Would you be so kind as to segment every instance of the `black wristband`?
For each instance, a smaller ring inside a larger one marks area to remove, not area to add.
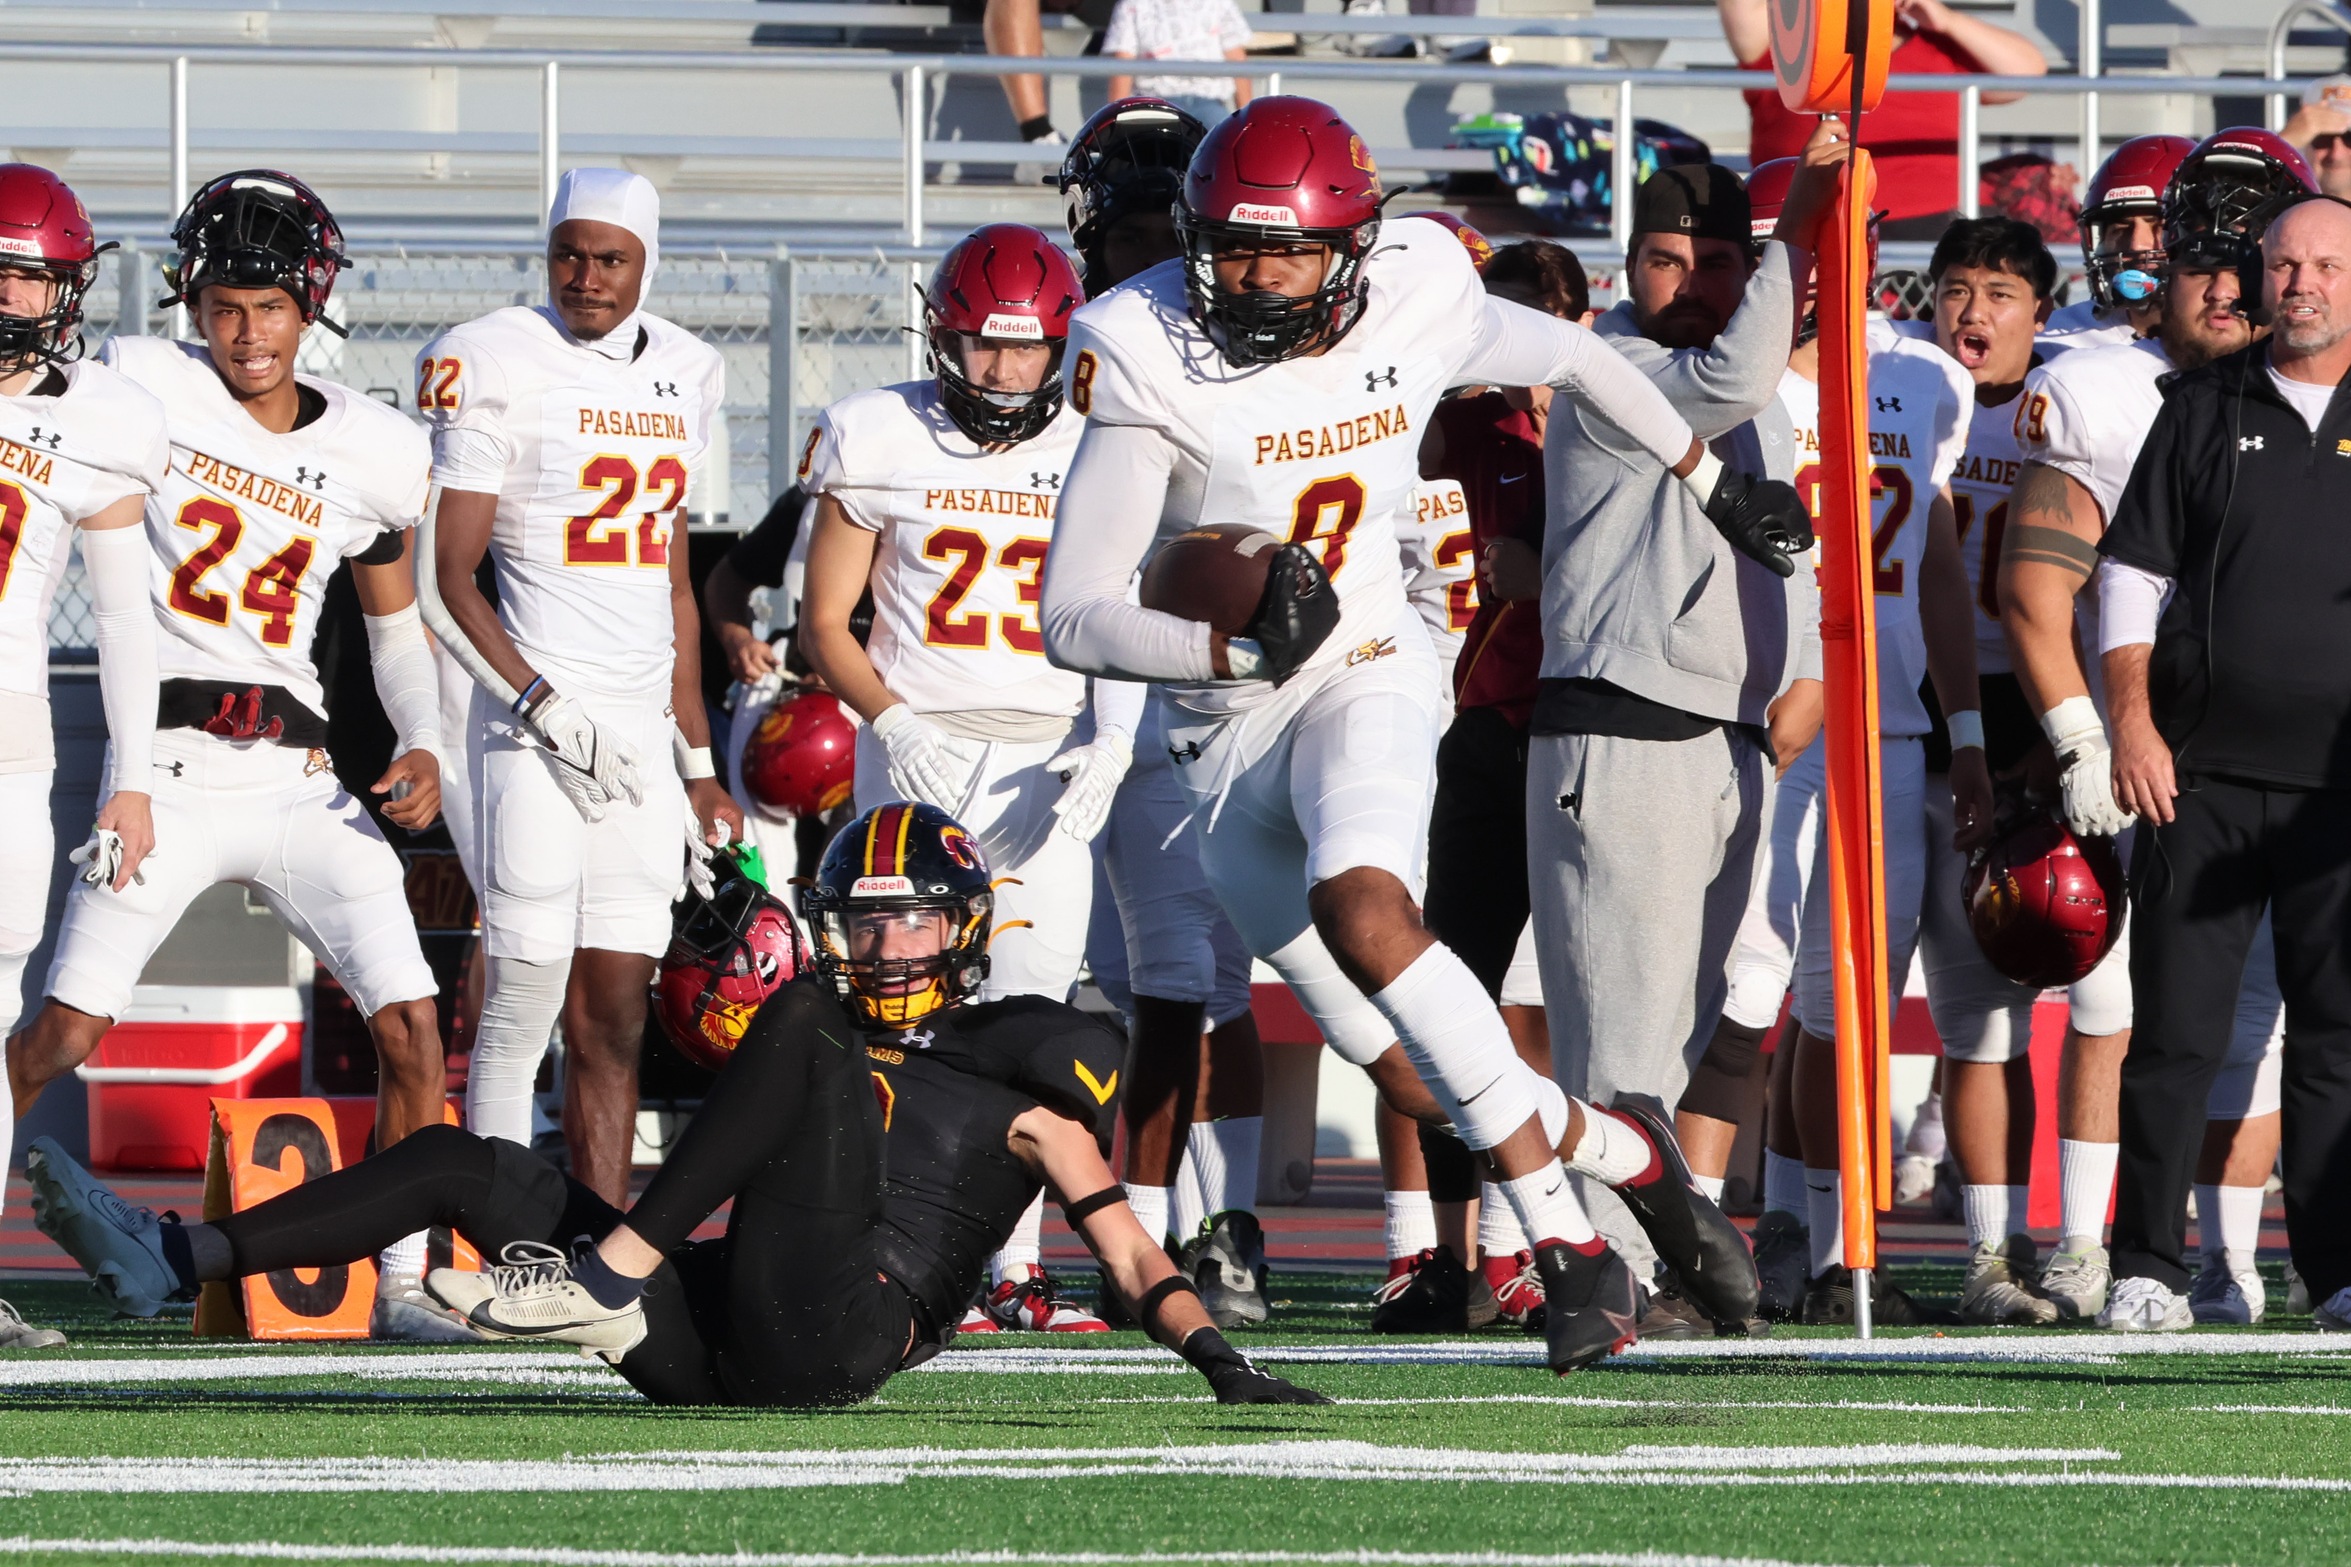
[[[1074,1227],[1084,1219],[1109,1206],[1125,1201],[1125,1190],[1122,1184],[1115,1183],[1086,1197],[1072,1201],[1064,1200],[1062,1204],[1065,1220]]]
[[[1196,1294],[1194,1286],[1179,1274],[1172,1274],[1149,1289],[1135,1304],[1135,1316],[1146,1331],[1157,1331],[1155,1316],[1160,1305],[1170,1296],[1178,1292]]]

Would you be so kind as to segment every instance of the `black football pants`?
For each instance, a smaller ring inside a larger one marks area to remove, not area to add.
[[[645,1291],[648,1337],[622,1359],[621,1374],[656,1403],[811,1406],[855,1403],[871,1396],[904,1361],[912,1317],[907,1293],[875,1268],[875,1238],[884,1214],[884,1131],[861,1045],[831,1005],[797,985],[772,998],[710,1091],[687,1133],[626,1217],[633,1230],[668,1256]],[[579,1238],[600,1238],[625,1216],[520,1145],[435,1125],[372,1157],[220,1222],[241,1275],[355,1262],[422,1228],[448,1226],[494,1262],[510,1242],[529,1239],[570,1249]],[[690,1232],[729,1198],[735,1202],[724,1238],[690,1243]]]
[[[2148,1276],[2181,1293],[2188,1287],[2184,1210],[2203,1136],[2207,1094],[2227,1052],[2241,972],[2264,906],[2272,913],[2286,1030],[2281,1085],[2285,1208],[2294,1262],[2318,1302],[2351,1283],[2351,791],[2277,789],[2219,779],[2182,776],[2172,824],[2142,824],[2133,861],[2131,973],[2135,1022],[2120,1085],[2121,1150],[2112,1260],[2115,1277]]]

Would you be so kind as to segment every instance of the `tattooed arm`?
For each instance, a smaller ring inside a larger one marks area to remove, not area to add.
[[[2001,552],[1999,594],[2003,622],[2019,679],[2036,712],[2046,712],[2069,698],[2088,695],[2089,689],[2075,635],[2074,602],[2098,566],[2097,544],[2107,521],[2093,495],[2077,481],[2054,468],[2027,461],[2012,490],[2009,525]]]

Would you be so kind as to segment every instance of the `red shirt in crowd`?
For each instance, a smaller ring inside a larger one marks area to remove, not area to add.
[[[1453,479],[1462,485],[1475,548],[1480,557],[1490,540],[1516,538],[1540,553],[1543,541],[1544,503],[1541,438],[1529,416],[1511,407],[1501,392],[1489,392],[1441,402],[1435,416],[1443,441],[1443,456],[1427,477]],[[1482,591],[1454,670],[1457,708],[1495,707],[1514,725],[1524,729],[1530,722],[1542,655],[1540,601],[1502,601]]]
[[[1859,143],[1873,153],[1878,180],[1876,204],[1889,220],[1934,216],[1959,209],[1959,99],[1957,93],[1888,91],[1878,107],[1863,116]],[[1820,117],[1786,109],[1775,88],[1744,92],[1751,114],[1750,157],[1753,163],[1800,155]],[[1970,74],[1979,70],[1974,61],[1937,35],[1913,33],[1898,44],[1889,63],[1891,74]],[[1741,68],[1769,73],[1769,56]]]

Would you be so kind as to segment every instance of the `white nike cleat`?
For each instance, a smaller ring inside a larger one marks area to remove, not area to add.
[[[2040,1292],[2057,1306],[2061,1320],[2090,1320],[2099,1317],[2106,1304],[2112,1281],[2108,1252],[2091,1236],[2066,1237],[2044,1264],[2039,1282]]]
[[[161,1245],[161,1222],[153,1210],[132,1205],[101,1183],[50,1138],[42,1136],[27,1147],[25,1165],[36,1225],[88,1273],[94,1292],[124,1315],[151,1319],[168,1302],[190,1296],[166,1260]]]
[[[26,1323],[13,1305],[0,1299],[0,1350],[26,1350],[62,1347],[68,1343],[66,1335],[55,1329],[36,1327]]]
[[[2253,1325],[2262,1322],[2266,1307],[2266,1288],[2257,1271],[2231,1272],[2224,1255],[2209,1255],[2191,1285],[2188,1298],[2195,1321],[2201,1324],[2232,1325]]]
[[[648,1329],[639,1299],[617,1309],[601,1305],[573,1276],[571,1259],[558,1248],[541,1242],[515,1241],[506,1246],[501,1262],[478,1274],[449,1268],[434,1269],[425,1279],[426,1292],[458,1314],[484,1338],[507,1340],[552,1340],[580,1345],[614,1364],[645,1338]]]
[[[1960,1304],[1961,1318],[1972,1325],[2035,1326],[2051,1324],[2059,1320],[2059,1307],[2032,1287],[2036,1272],[2034,1243],[2028,1235],[2011,1235],[2004,1246],[1981,1244],[1972,1249]]]
[[[370,1317],[368,1338],[375,1341],[437,1344],[480,1343],[484,1336],[462,1317],[439,1303],[424,1288],[420,1275],[382,1273]]]
[[[2179,1332],[2192,1326],[2195,1319],[2188,1300],[2152,1278],[2128,1277],[2116,1281],[2107,1305],[2097,1318],[2099,1326],[2119,1332]]]

